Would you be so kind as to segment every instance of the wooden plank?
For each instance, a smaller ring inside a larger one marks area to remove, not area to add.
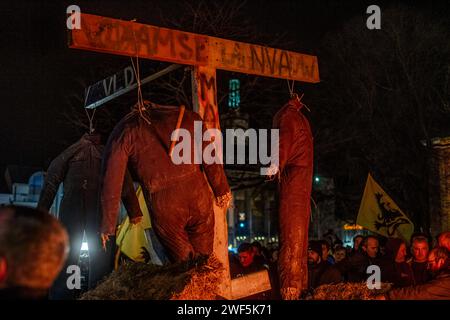
[[[206,44],[208,40],[206,36],[164,28],[128,21],[81,13],[81,29],[69,30],[69,47],[118,55],[123,55],[170,62],[193,65],[208,65],[207,47]]]
[[[209,37],[209,63],[219,69],[269,77],[294,80],[313,83],[320,82],[317,57],[284,50],[217,38]]]
[[[263,270],[240,277],[231,280],[231,290],[232,294],[231,298],[234,300],[239,299],[270,290],[271,290],[271,286],[269,276],[267,270]]]
[[[186,32],[116,19],[81,13],[81,29],[69,30],[69,47],[126,56],[138,56],[142,58],[199,66],[208,66],[212,68],[270,77],[295,80],[314,83],[320,82],[317,57],[285,50],[278,49]]]

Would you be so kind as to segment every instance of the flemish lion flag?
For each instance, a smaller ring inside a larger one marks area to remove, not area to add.
[[[135,225],[131,224],[128,217],[128,215],[117,229],[116,243],[120,251],[132,260],[139,262],[144,262],[144,258],[142,254],[143,247],[148,252],[150,252],[150,245],[145,233],[145,229],[151,228],[150,215],[143,194],[141,186],[139,186],[136,192],[140,207],[143,214],[143,218],[141,222]]]
[[[387,194],[375,181],[369,173],[357,218],[357,224],[362,226],[374,232],[387,237],[397,237],[408,241],[414,230],[414,225]]]

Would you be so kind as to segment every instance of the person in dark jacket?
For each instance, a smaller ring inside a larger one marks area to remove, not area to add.
[[[310,241],[308,249],[308,291],[313,290],[322,285],[327,284],[338,283],[342,281],[342,276],[338,269],[332,265],[322,258],[322,245],[320,241]]]
[[[330,253],[330,248],[331,248],[330,244],[328,240],[322,239],[324,240],[319,240],[320,243],[322,247],[322,260],[325,261],[331,265],[335,264],[335,260],[333,256]]]
[[[433,279],[430,281],[421,285],[411,286],[403,288],[393,289],[383,296],[379,297],[380,300],[384,299],[395,300],[450,300],[450,268],[449,253],[445,248],[437,247],[431,251],[428,257],[428,267],[433,275]]]
[[[380,265],[380,259],[379,261],[378,251],[379,245],[378,238],[374,236],[368,236],[363,239],[361,250],[346,258],[340,262],[335,265],[341,272],[344,276],[344,280],[351,282],[359,282],[364,281],[368,278],[367,270],[368,266],[373,265]]]
[[[404,287],[409,286],[414,284],[413,272],[410,266],[406,261],[407,252],[406,248],[406,244],[403,240],[396,238],[389,238],[386,244],[385,249],[385,256],[381,258],[380,266],[381,272],[381,278],[382,282],[389,282],[393,284],[393,287]]]
[[[268,175],[278,175],[279,181],[279,219],[280,241],[279,267],[281,296],[285,300],[297,299],[307,287],[307,264],[308,230],[311,210],[310,205],[310,198],[312,186],[313,166],[313,138],[308,120],[300,110],[305,106],[295,94],[292,99],[275,114],[273,121],[273,129],[279,129],[279,141],[278,164],[272,164]]]
[[[114,244],[109,247],[107,251],[102,250],[100,235],[99,197],[102,155],[104,147],[101,143],[101,136],[97,134],[84,134],[79,141],[70,146],[52,161],[47,171],[43,188],[41,192],[37,208],[48,211],[52,205],[60,183],[64,185],[64,194],[60,207],[58,218],[67,230],[70,242],[70,251],[66,264],[50,292],[51,299],[74,299],[77,291],[68,289],[66,283],[69,276],[66,272],[67,266],[78,264],[84,232],[86,236],[89,250],[89,288],[95,287],[97,282],[113,270]],[[122,194],[122,198],[132,223],[140,222],[142,215],[130,175],[128,173]],[[114,223],[114,229],[117,223],[117,219]]]
[[[352,250],[349,255],[351,256],[352,255],[356,253],[361,251],[361,246],[363,239],[364,241],[364,236],[360,235],[356,235],[353,239],[353,246]]]
[[[338,245],[342,246],[343,244],[342,240],[338,237],[333,229],[328,229],[327,232],[322,235],[322,239],[327,240],[325,241],[329,244],[330,250],[334,250],[334,248],[337,244]]]
[[[230,274],[232,279],[235,278],[262,270],[267,269],[262,260],[255,259],[256,255],[252,245],[248,243],[242,243],[238,248],[238,252],[237,257],[233,256],[230,262]]]
[[[411,248],[412,258],[408,262],[412,269],[414,277],[414,284],[417,285],[423,284],[430,280],[431,276],[429,271],[427,267],[427,261],[429,250],[429,246],[428,239],[423,236],[417,236],[412,240],[411,244]]]
[[[256,253],[255,253],[253,244],[246,243],[242,243],[238,248],[238,253],[237,257],[231,254],[230,261],[230,274],[232,279],[233,279],[263,270],[268,270],[272,288],[274,285],[271,273],[268,266],[262,259],[258,259]],[[274,295],[273,289],[267,291],[256,294],[246,297],[241,300],[264,300],[271,299]]]
[[[118,123],[111,134],[107,143],[104,161],[104,174],[101,195],[102,217],[102,233],[105,241],[113,234],[119,206],[120,192],[127,165],[141,185],[147,206],[151,212],[152,227],[172,262],[184,261],[196,256],[211,254],[213,249],[214,227],[213,194],[219,207],[227,207],[231,198],[231,192],[221,163],[206,163],[202,158],[203,149],[211,144],[204,141],[202,146],[202,135],[206,130],[199,115],[192,111],[186,110],[180,122],[180,108],[171,106],[160,106],[149,102],[146,106],[138,106]],[[178,143],[174,152],[176,159],[169,155],[172,137],[178,122],[183,133],[181,146],[187,145],[186,149],[178,149]],[[178,162],[181,151],[183,154],[181,158],[187,160]]]
[[[261,243],[257,241],[254,241],[251,243],[253,251],[255,255],[254,259],[257,261],[258,261],[264,265],[269,265],[269,260],[268,258],[269,254],[267,249],[261,245]]]
[[[58,220],[48,213],[33,208],[10,205],[0,208],[0,300],[45,300],[48,296],[48,291],[64,264],[68,250],[68,236],[66,230]]]

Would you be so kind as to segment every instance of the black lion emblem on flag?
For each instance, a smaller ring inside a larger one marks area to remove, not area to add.
[[[380,208],[380,212],[374,224],[376,229],[379,230],[384,227],[386,228],[388,236],[393,236],[396,232],[399,226],[403,224],[409,224],[409,221],[403,217],[403,214],[396,209],[390,208],[390,202],[382,202],[383,195],[379,193],[375,194],[377,201],[378,207]]]

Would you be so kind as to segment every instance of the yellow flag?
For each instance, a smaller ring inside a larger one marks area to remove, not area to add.
[[[141,211],[143,214],[143,218],[141,224],[142,222],[143,229],[147,229],[151,228],[150,214],[147,206],[145,200],[141,186],[139,185],[136,191],[136,193]]]
[[[136,192],[141,210],[143,214],[143,217],[141,222],[135,225],[131,224],[127,216],[118,228],[117,232],[116,243],[121,252],[131,259],[138,262],[144,262],[144,257],[142,254],[143,248],[149,252],[150,250],[149,243],[145,233],[145,229],[151,228],[149,211],[145,202],[141,186],[139,186]]]
[[[414,230],[414,225],[387,194],[375,181],[369,173],[357,218],[357,224],[362,226],[371,231],[387,237],[394,237],[401,238],[408,241]]]

